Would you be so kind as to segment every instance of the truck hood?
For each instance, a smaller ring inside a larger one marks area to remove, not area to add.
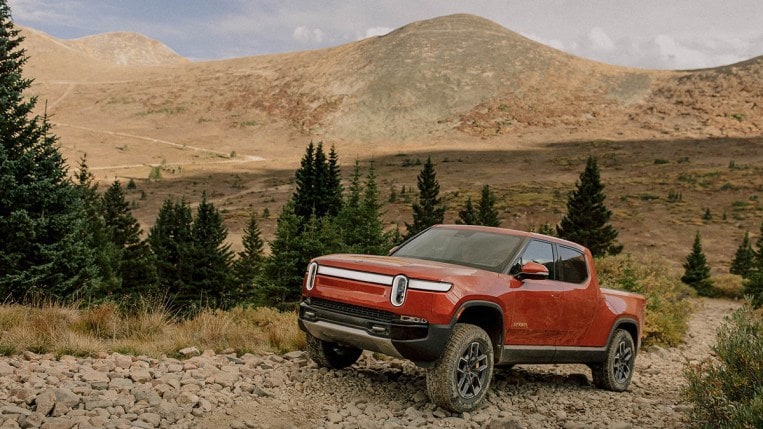
[[[337,254],[319,257],[314,259],[319,265],[370,273],[380,274],[392,276],[403,274],[411,278],[439,282],[452,282],[457,279],[467,277],[495,277],[499,274],[464,266],[420,259],[386,256],[361,255],[349,254]]]

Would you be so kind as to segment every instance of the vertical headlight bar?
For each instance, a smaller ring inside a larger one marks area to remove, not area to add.
[[[307,291],[313,290],[316,276],[318,269],[318,264],[315,262],[313,262],[308,265],[307,273],[306,286]]]
[[[408,278],[403,275],[399,275],[393,278],[392,287],[390,298],[390,301],[393,306],[398,307],[402,306],[405,300],[406,294],[408,287]]]

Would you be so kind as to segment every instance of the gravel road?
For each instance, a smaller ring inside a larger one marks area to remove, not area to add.
[[[639,354],[631,388],[622,394],[593,389],[588,368],[581,365],[519,365],[510,370],[497,368],[491,389],[483,407],[472,413],[452,414],[427,402],[424,371],[403,360],[379,358],[366,352],[356,364],[346,370],[334,371],[318,368],[300,351],[282,355],[233,355],[185,349],[188,359],[157,359],[110,354],[89,358],[54,357],[29,353],[0,359],[0,428],[84,429],[89,428],[380,428],[431,427],[532,429],[537,428],[671,428],[684,426],[688,406],[680,401],[684,364],[709,357],[718,325],[740,304],[724,300],[698,299],[685,344],[675,348],[648,347]]]

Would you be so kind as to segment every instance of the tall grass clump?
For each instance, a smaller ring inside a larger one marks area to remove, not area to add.
[[[763,428],[763,318],[759,312],[755,313],[749,305],[745,305],[734,313],[718,330],[716,344],[713,348],[716,357],[688,367],[684,373],[688,383],[683,392],[684,396],[693,406],[690,416],[690,426],[698,428]]]
[[[659,257],[647,255],[619,255],[600,258],[596,261],[598,277],[602,287],[623,290],[644,295],[646,299],[646,317],[644,329],[644,343],[672,346],[679,344],[685,336],[688,326],[688,319],[692,308],[688,298],[695,294],[691,289],[680,281],[679,276]]]
[[[227,311],[211,309],[203,309],[190,318],[180,318],[170,312],[168,301],[156,298],[140,300],[129,305],[112,302],[103,302],[93,306],[80,308],[80,303],[67,304],[47,303],[26,306],[14,304],[0,305],[0,355],[11,355],[27,351],[44,354],[83,356],[93,356],[99,353],[108,352],[156,357],[175,356],[180,349],[191,347],[218,352],[232,350],[238,353],[281,353],[304,348],[304,334],[298,329],[295,311],[283,312],[270,308],[237,307]]]

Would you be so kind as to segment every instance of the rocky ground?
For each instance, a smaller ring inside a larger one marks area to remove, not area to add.
[[[30,353],[0,359],[0,428],[77,428],[300,428],[304,427],[359,428],[440,427],[475,428],[671,428],[685,426],[688,405],[681,401],[682,372],[686,363],[708,358],[718,324],[739,304],[729,301],[705,299],[697,302],[697,310],[691,320],[686,343],[676,348],[648,347],[639,354],[631,388],[623,393],[600,391],[590,385],[590,370],[580,365],[518,366],[510,370],[498,369],[484,407],[472,413],[452,414],[427,402],[424,371],[403,360],[379,359],[366,353],[357,364],[347,370],[331,371],[317,368],[302,351],[282,355],[237,355],[185,350],[188,359],[156,359],[107,354],[91,358],[60,358]]]

